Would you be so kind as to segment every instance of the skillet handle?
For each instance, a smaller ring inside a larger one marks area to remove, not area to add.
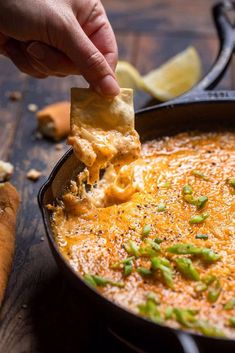
[[[183,352],[186,353],[200,353],[199,347],[198,346],[196,342],[193,337],[189,334],[182,332],[178,332],[176,335],[179,342],[181,346]]]
[[[195,92],[214,88],[221,79],[229,64],[232,57],[235,45],[235,29],[233,25],[228,18],[227,13],[228,12],[235,9],[235,1],[226,1],[216,4],[213,8],[212,12],[218,35],[220,42],[220,47],[219,52],[216,59],[209,72],[198,84],[189,91],[186,95],[190,95]]]

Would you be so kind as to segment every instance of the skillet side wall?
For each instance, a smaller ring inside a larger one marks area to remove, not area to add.
[[[159,326],[132,314],[113,304],[85,285],[70,267],[66,261],[59,252],[54,240],[50,224],[50,215],[46,208],[46,204],[51,203],[59,196],[74,174],[74,169],[81,170],[81,167],[72,156],[71,151],[63,157],[54,169],[47,184],[43,187],[39,195],[39,203],[43,212],[44,222],[52,252],[59,266],[75,288],[77,288],[82,300],[89,300],[90,305],[93,305],[95,310],[98,310],[108,325],[114,329],[120,335],[149,352],[170,352],[179,353],[183,352],[177,340],[177,331],[170,328]],[[217,100],[219,101],[195,102],[181,103],[143,110],[136,115],[136,128],[140,135],[142,140],[145,140],[173,134],[177,132],[199,129],[202,130],[212,131],[218,128],[231,129],[235,129],[235,101]],[[235,352],[235,340],[214,339],[197,335],[192,335],[197,342],[202,352],[206,352],[221,353],[223,349],[228,353]]]

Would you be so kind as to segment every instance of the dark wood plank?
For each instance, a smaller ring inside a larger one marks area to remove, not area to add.
[[[182,33],[192,36],[213,35],[214,33],[210,11],[211,13],[211,6],[217,2],[214,0],[200,0],[196,1],[180,0],[144,0],[146,1],[132,0],[131,2],[124,0],[114,1],[116,0],[103,0],[103,4],[107,11],[111,22],[115,30],[146,32],[150,32],[154,34],[164,33],[175,34],[176,31]]]
[[[21,92],[24,97],[24,92],[26,88],[27,80],[27,76],[19,72],[13,64],[7,59],[3,57],[0,57],[0,118],[0,159],[8,160],[9,152],[13,141],[17,126],[20,116],[21,108],[24,101],[18,101],[12,102],[8,96],[9,92],[13,91],[17,91]]]

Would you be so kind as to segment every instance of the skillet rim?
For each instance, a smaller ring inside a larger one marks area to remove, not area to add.
[[[235,344],[235,338],[211,336],[178,328],[170,327],[170,326],[154,322],[149,319],[131,311],[107,298],[101,293],[87,284],[82,278],[72,267],[67,259],[61,253],[55,240],[49,219],[50,216],[47,217],[47,212],[44,202],[44,196],[52,184],[58,172],[63,165],[72,155],[72,148],[70,148],[59,160],[53,168],[49,176],[38,192],[38,203],[42,215],[44,227],[46,232],[47,238],[55,253],[51,250],[53,256],[57,255],[63,263],[68,271],[79,281],[81,285],[95,295],[106,304],[113,306],[138,320],[139,321],[146,322],[154,327],[172,331],[177,338],[181,335],[188,335],[197,341],[198,339],[202,340],[211,339],[225,343],[230,342]],[[210,104],[231,104],[235,105],[235,91],[217,91],[213,92],[198,92],[199,94],[179,99],[158,105],[141,109],[135,112],[135,118],[138,119],[138,117],[145,113],[150,113],[157,110],[163,110],[174,109],[175,106],[198,105],[205,103]],[[202,95],[202,99],[199,100],[200,95]],[[218,100],[218,96],[222,93],[222,94]],[[60,264],[57,268],[61,269]],[[229,94],[224,96],[224,93]]]

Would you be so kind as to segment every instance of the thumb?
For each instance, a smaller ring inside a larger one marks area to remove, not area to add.
[[[65,53],[75,65],[78,69],[78,70],[90,84],[97,93],[105,95],[114,96],[118,94],[120,90],[119,86],[115,78],[114,73],[106,60],[104,56],[95,46],[87,36],[75,18],[74,19],[74,23],[70,24],[67,29],[64,33],[64,37],[63,41],[59,41],[59,49]],[[113,53],[103,53],[107,56]]]

